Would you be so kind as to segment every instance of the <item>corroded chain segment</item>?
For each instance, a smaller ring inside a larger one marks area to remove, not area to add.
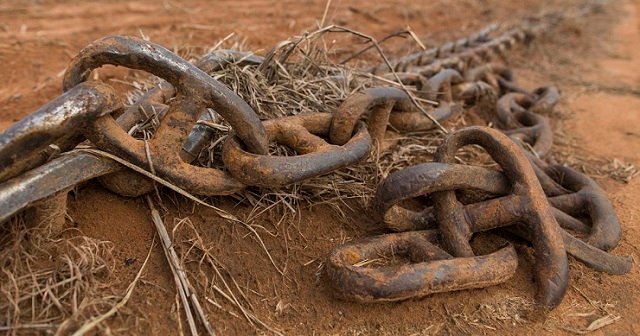
[[[493,200],[493,205],[483,214],[500,218],[483,223],[470,218],[464,210],[464,206],[457,200],[454,190],[433,192],[434,206],[439,228],[448,251],[459,257],[472,256],[473,252],[468,242],[473,232],[482,231],[517,223],[533,237],[532,243],[534,247],[536,260],[535,271],[538,289],[536,300],[544,306],[553,307],[558,305],[565,293],[568,282],[568,263],[560,230],[542,189],[527,159],[518,146],[501,133],[493,129],[481,127],[471,127],[455,132],[448,136],[435,153],[434,161],[445,163],[454,163],[457,150],[468,145],[477,145],[485,149],[490,156],[499,164],[510,183],[512,191],[510,195]],[[490,224],[485,227],[478,224]]]
[[[372,139],[379,142],[383,139],[385,131],[387,127],[389,116],[393,110],[410,112],[416,109],[407,93],[397,88],[385,87],[378,87],[364,90],[353,94],[344,101],[333,114],[329,134],[329,139],[332,143],[340,145],[345,144],[351,137],[359,120],[363,117],[369,117],[367,122],[369,131],[372,135]]]
[[[361,118],[366,117],[369,131],[373,140],[380,144],[384,138],[384,134],[390,121],[392,126],[401,131],[429,130],[435,127],[433,121],[418,109],[405,91],[391,87],[376,87],[357,92],[347,98],[333,114],[329,136],[330,141],[335,144],[345,144],[353,133],[356,125]],[[457,109],[450,104],[443,104],[433,117],[436,121],[441,122],[454,115]]]
[[[0,184],[0,224],[4,221],[38,201],[96,177],[119,170],[121,166],[112,160],[83,153],[69,153],[24,173],[18,177],[11,179]]]
[[[168,103],[175,95],[175,88],[168,82],[161,80],[159,84],[144,94],[121,115],[117,119],[117,123],[130,134],[135,125],[145,121],[151,116],[155,116],[158,120],[162,120],[169,109]],[[106,188],[111,191],[124,196],[135,197],[149,193],[154,190],[154,183],[149,179],[131,170],[126,169],[114,173],[99,177],[100,183]],[[249,53],[235,50],[215,50],[203,56],[195,62],[196,66],[208,74],[212,74],[225,68],[230,64],[236,64],[240,66],[257,65],[262,62],[262,58]],[[191,163],[196,159],[204,147],[209,144],[214,134],[213,130],[205,125],[197,124],[194,125],[180,151],[180,158],[187,163]],[[197,121],[208,121],[216,123],[220,121],[220,114],[209,108],[205,108]]]
[[[60,151],[69,151],[84,139],[77,130],[88,127],[95,119],[121,109],[122,105],[115,92],[110,86],[97,82],[87,82],[74,87],[15,124],[0,134],[0,181],[4,181],[42,164],[46,161],[53,152],[49,146],[54,145],[58,147]]]
[[[270,140],[294,150],[299,155],[289,156],[259,155],[247,152],[243,147],[242,141],[235,135],[231,134],[223,146],[223,160],[230,173],[245,184],[266,187],[278,187],[298,182],[316,176],[323,175],[340,168],[354,164],[367,156],[371,149],[372,143],[371,138],[364,123],[358,122],[355,127],[354,133],[343,145],[336,145],[329,143],[321,137],[329,135],[332,119],[332,115],[328,113],[314,113],[280,118],[265,121],[264,124]]]
[[[418,91],[418,95],[422,98],[431,100],[458,101],[466,102],[473,104],[486,97],[498,97],[507,92],[527,92],[516,84],[514,78],[510,69],[501,64],[492,63],[488,63],[466,70],[463,77],[457,70],[449,69],[443,69],[429,78],[418,73],[406,73],[388,74],[384,77],[393,80],[397,76],[403,84],[415,86]]]
[[[499,28],[497,24],[492,24],[475,33],[468,36],[468,37],[459,39],[454,42],[449,42],[437,47],[431,48],[427,50],[414,53],[393,61],[392,65],[395,72],[403,72],[412,66],[420,66],[429,64],[438,58],[442,58],[469,48],[476,45],[490,41],[489,33],[490,34]],[[390,70],[386,64],[381,64],[369,70],[371,73],[378,74],[384,73]]]
[[[421,98],[432,100],[444,100],[449,102],[453,100],[452,91],[452,85],[463,82],[463,78],[457,70],[445,69],[429,78],[415,73],[405,73],[389,74],[384,77],[393,80],[397,74],[401,82],[406,85],[412,85],[416,87],[420,94]]]
[[[266,187],[278,187],[302,181],[311,177],[318,176],[355,163],[367,157],[371,150],[374,140],[378,145],[383,142],[386,129],[389,124],[397,130],[405,132],[429,130],[436,126],[432,120],[418,109],[404,90],[390,87],[376,87],[352,94],[332,113],[305,114],[269,120],[264,122],[270,140],[294,150],[299,155],[289,156],[280,156],[253,154],[246,151],[243,147],[243,143],[238,137],[230,136],[225,143],[223,151],[223,160],[230,173],[245,184]],[[457,106],[444,102],[431,112],[431,117],[440,122],[445,120],[456,114],[459,110]],[[433,86],[438,89],[447,76],[441,76]],[[360,120],[366,117],[366,124]]]
[[[7,130],[0,137],[0,149],[3,153],[0,157],[12,160],[8,152],[20,147],[21,157],[0,171],[0,175],[9,176],[34,168],[20,176],[0,184],[0,224],[26,207],[35,207],[30,213],[40,213],[41,204],[62,204],[67,198],[63,196],[69,188],[95,177],[109,190],[125,196],[138,196],[153,191],[153,181],[110,160],[97,157],[87,153],[74,153],[57,158],[47,163],[43,163],[57,151],[66,152],[84,139],[80,132],[98,117],[109,114],[122,108],[121,104],[113,90],[105,84],[98,82],[84,82],[75,86],[58,98]],[[124,111],[117,119],[118,126],[130,133],[134,126],[154,115],[161,121],[170,107],[165,104],[175,96],[175,88],[162,79],[157,86],[146,93]],[[227,64],[254,65],[261,62],[261,58],[244,52],[224,50],[217,50],[203,56],[195,65],[209,72],[221,71]],[[201,125],[194,125],[179,155],[187,162],[191,162],[198,154],[204,145],[210,141],[212,134],[209,129]],[[209,109],[204,109],[200,120],[219,118],[216,113]],[[54,220],[65,220],[63,216]],[[30,147],[26,152],[23,145]],[[52,144],[58,148],[54,151]]]
[[[552,132],[545,114],[549,114],[559,99],[558,89],[550,87],[528,92],[517,85],[509,68],[489,62],[514,45],[540,33],[561,19],[562,15],[537,22],[533,21],[492,38],[495,25],[466,38],[402,58],[392,64],[395,73],[383,76],[417,88],[419,97],[439,103],[426,114],[404,90],[388,87],[369,88],[349,96],[334,113],[317,113],[279,118],[262,122],[245,101],[206,73],[218,71],[228,64],[255,65],[264,61],[255,55],[226,49],[208,54],[193,65],[159,45],[128,37],[106,37],[83,49],[70,65],[63,82],[66,93],[0,135],[0,223],[30,205],[37,205],[30,213],[39,219],[46,207],[65,208],[67,190],[80,182],[97,177],[108,189],[133,197],[153,190],[153,182],[108,160],[85,153],[69,153],[44,164],[55,150],[68,151],[87,137],[100,148],[150,170],[189,192],[204,195],[227,195],[250,185],[268,187],[283,186],[354,164],[369,155],[374,141],[380,146],[388,126],[403,132],[425,131],[460,111],[461,101],[471,105],[486,97],[501,97],[496,105],[498,124],[512,140],[527,143],[536,154],[524,154],[508,137],[488,128],[472,127],[451,134],[437,151],[434,163],[419,165],[391,174],[378,188],[374,207],[377,218],[396,231],[423,230],[391,234],[344,244],[334,249],[325,267],[340,296],[361,302],[394,301],[441,292],[483,287],[504,282],[514,274],[518,259],[511,244],[485,255],[478,255],[469,242],[476,231],[507,230],[532,243],[536,259],[537,302],[554,308],[564,296],[568,277],[567,252],[594,269],[614,274],[628,273],[632,261],[605,252],[618,244],[621,233],[620,224],[610,201],[593,180],[567,167],[548,165],[539,159],[551,149]],[[164,79],[158,85],[116,119],[110,114],[123,108],[111,88],[102,83],[85,82],[93,70],[107,63],[146,71]],[[223,160],[228,171],[190,165],[215,133],[202,123],[208,120],[218,123],[222,117],[234,128],[223,147]],[[469,144],[482,146],[501,167],[501,171],[455,164],[456,150]],[[131,136],[150,113],[161,123],[153,136],[143,142]],[[404,200],[429,194],[434,206],[418,212],[398,207]],[[409,263],[370,267],[367,263],[384,255],[406,257]],[[296,154],[289,156],[268,155],[269,142],[289,147]],[[390,71],[386,65],[370,70],[377,75]],[[51,223],[58,225],[65,215],[58,215]],[[31,150],[23,155],[19,151],[29,146]]]
[[[466,49],[460,52],[452,54],[443,58],[437,58],[425,65],[419,66],[411,66],[403,71],[410,72],[419,73],[425,76],[429,77],[439,72],[444,69],[453,69],[462,72],[474,67],[485,63],[496,58],[518,42],[525,40],[527,35],[522,29],[514,29],[504,33],[501,36],[484,43]]]
[[[266,153],[267,149],[266,131],[255,113],[242,99],[204,72],[161,46],[134,38],[116,37],[108,37],[97,41],[81,51],[74,60],[65,75],[64,88],[70,88],[85,80],[94,68],[107,64],[120,65],[135,69],[144,70],[164,79],[173,85],[176,94],[157,131],[147,144],[131,137],[116,122],[111,116],[105,116],[95,121],[86,135],[95,144],[101,148],[126,158],[143,167],[153,166],[158,175],[196,194],[211,195],[229,194],[241,190],[245,186],[221,170],[192,166],[180,157],[181,148],[187,139],[190,131],[205,108],[213,108],[228,121],[251,151],[257,153]]]
[[[88,153],[70,153],[54,159],[19,176],[0,184],[0,224],[20,211],[30,206],[39,208],[43,202],[50,204],[66,199],[57,195],[78,184],[96,177],[108,189],[124,196],[136,196],[148,193],[154,189],[152,181],[139,174],[127,169],[109,159],[98,157]],[[162,80],[157,86],[146,93],[130,106],[117,118],[117,122],[124,130],[128,131],[137,124],[147,119],[149,115],[155,113],[159,119],[163,118],[169,106],[165,104],[176,94],[173,85]],[[63,132],[66,136],[73,132],[74,136],[55,141],[62,151],[70,149],[83,138],[76,131],[96,118],[78,119],[77,114],[67,114],[58,122],[46,125],[28,124],[25,132],[11,133],[7,130],[2,136],[5,140],[12,134],[28,134],[47,131],[50,139],[56,139],[61,127],[72,132]],[[253,64],[261,59],[249,54],[222,50],[211,52],[195,63],[208,71],[218,71],[228,63]],[[182,148],[181,156],[189,162],[198,154],[203,145],[212,139],[209,130],[195,125]],[[88,99],[83,105],[69,98],[63,104],[47,104],[31,117],[24,119],[29,120],[44,118],[51,120],[61,116],[46,107],[55,106],[62,106],[67,109],[82,106],[100,106],[105,99]],[[104,108],[94,108],[102,115],[121,108],[114,92],[102,83],[96,82],[86,82],[78,85],[63,95],[73,97],[88,87],[108,88],[103,90],[114,103]],[[23,157],[31,156],[37,159],[33,167],[45,162],[49,156],[46,151],[30,153],[23,153]],[[207,110],[199,119],[206,119],[209,114]],[[14,137],[12,141],[18,141],[21,137]],[[69,139],[78,139],[74,143]],[[53,196],[51,202],[46,200]],[[32,213],[36,213],[40,210],[36,209]]]
[[[360,302],[373,302],[396,301],[425,296],[430,294],[485,287],[500,284],[512,277],[517,268],[518,259],[514,248],[510,244],[490,254],[463,258],[455,258],[436,245],[438,238],[438,230],[429,230],[382,235],[344,244],[333,249],[325,265],[328,276],[336,292],[341,298]],[[385,265],[374,267],[364,265],[367,261],[379,260],[382,256],[389,256],[393,258],[404,257],[409,259],[409,263],[400,265]]]
[[[531,156],[530,160],[540,181],[546,181],[541,185],[549,197],[549,201],[552,206],[560,211],[562,215],[557,217],[558,222],[563,226],[582,233],[586,235],[585,242],[600,249],[607,251],[617,246],[621,238],[622,232],[620,223],[613,206],[602,189],[589,177],[569,167],[558,165],[547,165]],[[578,218],[588,217],[587,224]]]
[[[630,269],[632,264],[629,257],[618,257],[605,252],[616,245],[620,237],[620,225],[616,215],[602,190],[589,178],[569,168],[556,166],[550,170],[555,178],[561,178],[564,182],[564,186],[558,184],[535,164],[533,166],[551,205],[560,207],[552,207],[553,214],[562,228],[562,236],[567,252],[588,266],[596,270],[613,274],[626,274]],[[510,183],[502,173],[491,169],[455,164],[434,163],[416,165],[393,173],[378,187],[374,209],[379,221],[384,222],[387,227],[395,231],[411,231],[437,228],[438,223],[433,206],[419,211],[409,210],[398,205],[403,201],[450,187],[459,191],[480,191],[493,197],[507,196],[511,189]],[[503,212],[496,212],[494,202],[482,198],[464,206],[467,217],[477,226],[491,225],[513,215]],[[530,241],[533,237],[518,226],[513,226],[508,229]],[[587,215],[592,219],[590,226],[566,213],[574,215]],[[572,235],[569,231],[577,231],[588,235],[582,240]],[[572,189],[578,191],[573,194]]]
[[[495,130],[482,127],[469,127],[450,134],[436,152],[435,161],[431,169],[412,168],[393,174],[381,184],[376,194],[375,207],[379,219],[384,220],[386,212],[394,205],[405,199],[428,194],[432,197],[439,230],[442,234],[444,248],[455,257],[473,257],[474,253],[469,244],[473,233],[521,223],[523,229],[530,233],[536,254],[536,275],[538,287],[537,301],[545,306],[554,307],[559,303],[565,292],[568,279],[568,265],[560,228],[555,220],[551,209],[527,159],[518,147],[504,135]],[[448,166],[454,161],[457,150],[462,147],[473,144],[483,147],[501,167],[508,182],[506,186],[495,181],[502,181],[502,173],[496,171],[484,174],[480,167]],[[481,213],[468,213],[464,205],[457,200],[455,190],[480,190],[494,194],[503,194],[508,191],[507,195],[487,201],[487,205]]]
[[[512,139],[518,139],[530,145],[537,156],[543,157],[548,153],[552,146],[553,140],[553,135],[548,118],[542,115],[550,113],[559,100],[559,91],[554,87],[542,87],[530,94],[520,93],[507,93],[500,98],[497,103],[496,110],[498,121],[505,134],[509,135]]]

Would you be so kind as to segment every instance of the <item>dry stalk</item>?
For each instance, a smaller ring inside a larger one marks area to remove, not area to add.
[[[216,335],[201,306],[194,288],[190,284],[184,269],[181,264],[168,233],[158,211],[153,204],[151,197],[147,195],[146,200],[149,207],[151,209],[152,219],[157,232],[161,239],[162,247],[175,279],[176,283],[176,288],[180,296],[185,312],[192,336],[198,335],[197,327],[195,323],[195,319],[190,308],[194,309],[200,321],[209,335]]]
[[[206,242],[189,218],[185,218],[178,221],[172,232],[180,231],[186,238],[186,251],[181,253],[183,259],[193,255],[192,259],[198,260],[198,269],[202,279],[206,279],[205,284],[198,282],[199,285],[204,286],[205,290],[213,291],[221,296],[235,307],[245,318],[252,325],[258,325],[280,336],[281,332],[265,323],[254,314],[251,310],[250,302],[231,274],[223,265],[212,253],[215,249],[212,242]],[[223,306],[205,295],[206,300],[219,309]],[[210,278],[212,273],[221,282],[222,288],[214,283],[214,279]],[[221,309],[235,316],[230,310]],[[244,301],[249,307],[248,309],[241,301]],[[188,231],[181,230],[184,226]],[[207,268],[206,272],[203,268]]]

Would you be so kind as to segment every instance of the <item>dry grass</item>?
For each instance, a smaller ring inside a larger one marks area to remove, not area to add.
[[[234,278],[232,274],[223,263],[217,259],[214,252],[217,248],[215,242],[206,241],[188,217],[181,219],[175,219],[172,231],[172,239],[180,257],[180,266],[191,271],[187,275],[193,279],[199,293],[209,303],[208,307],[214,306],[217,310],[208,312],[212,314],[217,314],[221,311],[238,319],[242,318],[248,323],[257,328],[269,331],[274,334],[281,335],[280,331],[264,322],[254,314],[252,304],[245,291]]]
[[[111,276],[114,266],[111,243],[75,234],[71,237],[53,233],[46,227],[27,227],[21,215],[2,226],[0,234],[0,294],[0,309],[1,314],[0,330],[12,335],[30,333],[47,333],[66,334],[91,317],[103,313],[117,301],[118,297],[110,291],[114,280]]]

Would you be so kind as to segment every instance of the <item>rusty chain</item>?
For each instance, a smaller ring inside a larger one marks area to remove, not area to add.
[[[487,263],[493,266],[495,283],[486,282],[486,271],[475,264],[475,254],[468,242],[475,232],[501,229],[521,237],[533,245],[536,261],[537,302],[551,309],[560,303],[566,289],[568,277],[567,253],[594,270],[615,274],[628,274],[632,264],[630,257],[618,257],[606,252],[618,244],[621,234],[620,224],[614,209],[603,190],[590,178],[568,167],[548,164],[541,159],[552,146],[552,134],[548,120],[538,113],[550,114],[559,99],[559,91],[553,87],[540,88],[530,93],[514,85],[501,85],[506,92],[496,103],[496,116],[505,135],[491,129],[471,127],[450,134],[437,151],[433,162],[414,166],[392,173],[379,185],[373,207],[375,218],[397,233],[344,244],[335,248],[327,260],[327,275],[342,298],[364,302],[395,301],[439,292],[493,285],[508,279],[504,268],[496,266],[498,262],[517,264],[517,259],[505,261],[504,256],[490,255]],[[481,145],[500,166],[501,170],[455,164],[456,149],[470,144]],[[409,254],[409,264],[372,269],[359,266],[362,261],[388,253],[392,249],[397,254]],[[430,196],[433,204],[419,212],[398,206],[403,202],[421,196]],[[433,280],[432,275],[446,263],[453,263],[452,256],[456,257],[457,273],[444,273],[447,286]],[[437,236],[444,251],[433,245],[435,237],[416,248],[417,240],[422,235]],[[428,257],[414,256],[409,251],[417,250],[443,251],[439,254],[432,252]],[[465,203],[461,203],[456,193],[466,193]],[[464,271],[475,270],[476,279]],[[513,83],[504,73],[501,77]]]
[[[538,302],[543,305],[552,307],[558,304],[565,292],[568,279],[568,265],[560,231],[543,191],[527,159],[518,146],[503,135],[493,129],[477,127],[470,127],[452,133],[438,149],[434,158],[436,168],[418,173],[406,170],[390,175],[377,190],[374,209],[381,219],[390,207],[404,199],[424,195],[431,195],[434,203],[434,211],[442,241],[446,251],[456,257],[471,257],[475,255],[469,243],[473,233],[516,224],[530,235],[536,252],[536,275],[538,286]],[[454,160],[456,151],[460,148],[472,144],[479,145],[486,150],[502,169],[507,181],[507,186],[496,184],[495,179],[501,174],[497,172],[491,178],[483,179],[476,169],[468,170],[460,166],[452,171],[442,171]],[[455,191],[461,189],[475,189],[496,193],[506,189],[512,191],[507,195],[484,202],[481,212],[469,212],[456,198]],[[501,186],[503,190],[495,190]]]
[[[327,275],[341,297],[362,302],[394,301],[443,292],[502,284],[514,275],[519,261],[513,245],[503,240],[488,251],[479,251],[470,244],[478,232],[508,231],[530,243],[535,253],[536,300],[541,305],[552,309],[562,301],[568,282],[568,254],[598,271],[624,275],[631,267],[630,259],[609,254],[622,237],[620,223],[603,190],[590,178],[570,168],[543,161],[553,146],[553,136],[548,117],[559,100],[559,90],[548,86],[530,92],[517,85],[510,68],[493,61],[517,43],[526,42],[559,19],[555,18],[511,29],[494,38],[490,35],[500,28],[495,24],[463,39],[395,60],[390,70],[387,64],[368,69],[372,74],[413,87],[419,98],[438,103],[424,114],[409,91],[391,87],[371,87],[351,94],[333,111],[322,111],[261,121],[249,105],[235,93],[209,75],[231,64],[260,65],[262,57],[231,50],[211,52],[192,64],[159,45],[131,37],[112,36],[98,40],[81,51],[72,61],[62,81],[65,93],[0,134],[0,224],[28,207],[34,217],[53,208],[66,208],[66,192],[79,183],[96,178],[109,190],[128,196],[138,196],[154,190],[153,181],[109,159],[84,152],[69,152],[84,140],[196,195],[229,195],[250,186],[281,187],[356,164],[382,148],[387,128],[402,132],[426,131],[462,112],[463,108],[490,96],[496,100],[494,116],[498,130],[481,127],[469,127],[450,134],[436,151],[434,161],[393,172],[377,187],[372,216],[392,231],[403,231],[343,244],[332,251],[326,262]],[[89,81],[92,70],[107,64],[142,70],[161,78],[161,82],[126,109],[113,89],[105,83]],[[192,163],[215,133],[197,120],[218,122],[223,119],[233,128],[223,143],[221,169],[200,167]],[[456,151],[471,144],[484,148],[502,170],[456,164]],[[409,261],[399,265],[366,266],[366,260],[389,254],[405,257]],[[137,126],[152,115],[160,122],[154,133],[141,139],[134,137]],[[429,195],[433,203],[418,212],[400,207],[403,201]],[[296,155],[280,156],[269,152],[270,143],[288,146]]]
[[[83,139],[82,135],[76,134],[72,145],[59,145],[67,139],[58,135],[73,133],[58,131],[63,127],[73,131],[81,128],[72,128],[66,125],[73,121],[77,126],[86,125],[90,120],[69,116],[74,111],[92,111],[91,108],[78,109],[76,105],[98,104],[103,100],[96,98],[77,102],[61,97],[66,97],[95,82],[80,84],[7,130],[1,137],[3,142],[2,153],[7,153],[26,139],[41,137],[45,139],[40,147],[32,147],[26,154],[23,149],[21,157],[10,165],[4,166],[0,187],[0,223],[33,204],[52,195],[59,193],[87,180],[97,177],[110,190],[126,196],[137,196],[153,191],[153,185],[151,181],[132,171],[122,169],[123,167],[109,159],[85,153],[70,153],[38,166],[53,154],[53,148],[63,148],[70,149]],[[118,117],[117,122],[123,130],[129,132],[139,122],[145,119],[153,110],[161,116],[169,109],[164,103],[174,96],[175,90],[169,82],[161,81],[156,87],[150,90]],[[197,66],[210,71],[215,71],[229,63],[255,64],[262,60],[258,57],[235,51],[222,50],[207,54],[196,62]],[[209,129],[196,125],[188,136],[180,154],[187,161],[191,161],[212,135]],[[45,118],[57,123],[31,127],[32,121]],[[109,99],[115,99],[111,89],[103,84],[97,82],[98,87],[104,87]],[[11,179],[7,178],[9,172],[16,175],[24,171],[20,177]],[[210,112],[203,111],[200,119],[206,119]],[[112,105],[116,108],[122,108],[117,99]],[[40,150],[48,145],[51,147]],[[13,156],[7,154],[8,159]]]

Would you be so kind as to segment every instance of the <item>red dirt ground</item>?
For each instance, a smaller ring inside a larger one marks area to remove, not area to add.
[[[266,323],[288,334],[528,334],[572,333],[566,328],[583,329],[606,312],[621,318],[594,334],[625,335],[640,333],[640,279],[637,266],[626,276],[612,276],[596,273],[572,261],[570,288],[561,306],[547,316],[538,316],[522,304],[533,295],[529,257],[522,257],[518,275],[506,284],[486,289],[435,295],[421,300],[379,305],[360,305],[335,300],[317,270],[329,250],[342,240],[372,233],[371,222],[358,215],[364,210],[348,211],[346,220],[327,206],[317,206],[296,215],[295,220],[284,224],[266,217],[258,230],[283,275],[278,273],[254,238],[243,228],[227,222],[208,209],[192,206],[176,197],[167,197],[168,212],[165,218],[171,230],[173,218],[189,217],[200,233],[215,245],[215,254],[247,294],[255,314]],[[0,3],[0,73],[0,130],[8,126],[60,93],[61,76],[68,62],[82,47],[102,36],[114,34],[144,35],[165,46],[210,46],[233,31],[247,40],[248,47],[260,53],[289,36],[313,29],[323,15],[325,1],[205,1],[191,0],[182,2],[162,1],[113,1],[100,3],[56,1],[6,1]],[[557,124],[559,132],[569,135],[585,155],[609,162],[615,159],[640,166],[640,3],[628,1],[612,1],[590,23],[578,22],[576,28],[560,30],[565,36],[549,36],[534,45],[535,49],[519,51],[512,62],[520,81],[530,87],[552,82],[564,92],[559,110],[572,117]],[[379,37],[409,26],[424,40],[432,44],[463,35],[492,22],[498,22],[565,5],[560,1],[442,1],[422,2],[397,0],[378,3],[361,0],[333,1],[326,21],[346,25]],[[89,236],[112,241],[116,249],[116,282],[121,291],[130,283],[150,247],[154,232],[147,205],[140,199],[128,199],[112,194],[92,183],[71,200],[69,213],[80,230]],[[154,248],[146,273],[128,305],[133,314],[118,316],[108,322],[109,328],[133,334],[176,334],[178,323],[174,311],[174,283],[160,247]],[[640,239],[640,177],[626,184],[604,177],[597,179],[609,194],[623,224],[624,238],[614,254],[637,256]],[[225,311],[207,303],[205,307],[215,328],[223,334],[264,333]],[[240,217],[247,215],[248,207],[236,205],[230,198],[213,199],[216,204]],[[136,267],[124,266],[124,258],[138,259]],[[500,307],[509,313],[498,319]],[[491,310],[493,319],[484,315]]]

